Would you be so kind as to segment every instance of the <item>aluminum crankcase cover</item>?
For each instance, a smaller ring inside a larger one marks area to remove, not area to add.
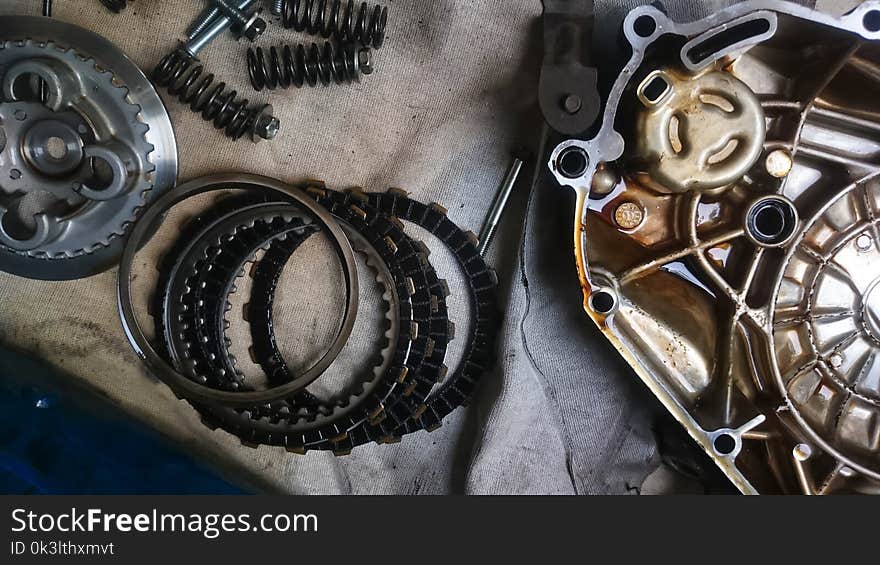
[[[577,192],[574,240],[586,311],[650,389],[740,490],[746,493],[880,493],[880,101],[880,2],[865,2],[840,19],[779,0],[742,2],[700,21],[678,24],[654,7],[638,7],[625,18],[623,33],[631,49],[630,59],[606,95],[600,124],[591,140],[569,139],[555,147],[548,164],[557,181]]]

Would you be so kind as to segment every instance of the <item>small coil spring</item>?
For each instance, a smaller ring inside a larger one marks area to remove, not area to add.
[[[349,0],[343,9],[343,0],[283,0],[282,7],[282,23],[285,28],[322,36],[326,38],[334,37],[339,43],[359,43],[364,46],[379,49],[384,42],[388,11],[387,7],[375,5],[371,11],[367,2],[362,2],[357,10],[353,0]],[[328,4],[332,1],[332,6],[328,11]]]
[[[109,10],[115,13],[119,13],[127,7],[127,0],[100,0],[103,5]]]
[[[306,84],[315,88],[319,82],[326,86],[334,82],[338,84],[357,82],[362,74],[372,74],[371,49],[346,46],[335,48],[330,42],[326,42],[321,49],[315,42],[307,47],[302,44],[294,46],[286,45],[270,48],[267,56],[261,48],[249,48],[247,52],[247,64],[251,83],[257,91],[267,88],[273,90],[279,87],[286,89],[293,85],[299,88]]]
[[[277,133],[281,123],[271,115],[272,107],[268,105],[250,107],[248,99],[238,99],[236,90],[227,90],[225,82],[214,83],[215,78],[213,74],[204,74],[204,67],[186,53],[178,49],[165,57],[153,71],[153,80],[158,86],[165,87],[169,93],[188,105],[193,112],[199,113],[205,121],[213,122],[215,128],[223,130],[227,137],[236,140],[249,133],[254,142],[257,138],[272,139]]]

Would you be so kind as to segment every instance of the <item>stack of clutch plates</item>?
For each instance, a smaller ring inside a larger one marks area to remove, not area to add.
[[[476,239],[449,220],[441,206],[420,204],[396,189],[385,193],[339,192],[320,186],[299,189],[268,178],[245,175],[205,177],[177,187],[147,209],[133,231],[122,259],[119,282],[120,315],[131,345],[161,379],[199,412],[205,424],[237,435],[246,445],[276,445],[298,452],[319,448],[343,455],[362,443],[391,443],[414,431],[436,429],[447,415],[470,399],[480,377],[492,367],[500,316],[496,299],[496,277],[477,251]],[[285,269],[295,268],[294,254],[316,233],[328,239],[341,264],[345,291],[344,314],[332,341],[318,361],[305,371],[294,370],[284,357],[276,337],[273,315],[280,278]],[[357,252],[378,282],[387,312],[379,352],[360,364],[376,368],[347,388],[324,399],[306,390],[330,368],[351,336],[358,310]],[[173,206],[201,193],[235,190],[237,194],[218,200],[211,208],[189,221],[159,266],[160,276],[151,305],[157,345],[150,344],[135,315],[131,286],[134,256]],[[471,318],[463,358],[453,372],[446,371],[445,358],[455,330],[447,311],[448,286],[428,260],[428,248],[404,233],[405,223],[414,224],[436,236],[447,247],[466,276]],[[251,336],[246,348],[265,376],[260,386],[245,376],[238,363],[227,313],[244,274],[250,274],[250,294],[243,313]]]

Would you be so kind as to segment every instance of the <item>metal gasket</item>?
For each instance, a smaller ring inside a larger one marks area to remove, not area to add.
[[[446,217],[446,210],[436,204],[426,205],[408,198],[407,193],[398,189],[392,189],[384,193],[370,193],[369,202],[386,214],[416,224],[439,238],[453,254],[467,277],[471,302],[472,323],[463,360],[452,375],[430,396],[412,417],[399,425],[382,439],[390,442],[398,439],[403,435],[423,429],[432,431],[440,426],[443,419],[458,407],[466,403],[473,393],[482,375],[492,369],[501,315],[497,300],[497,275],[485,262],[476,246],[476,238],[462,230]]]
[[[396,397],[411,395],[416,388],[429,391],[434,382],[426,382],[421,367],[425,357],[445,350],[445,340],[438,345],[424,329],[432,327],[431,319],[445,301],[431,295],[426,263],[420,256],[418,249],[393,221],[350,195],[323,189],[312,189],[309,193],[339,218],[354,227],[379,254],[394,277],[398,294],[407,298],[400,303],[409,305],[410,313],[401,315],[411,323],[400,325],[411,337],[405,347],[399,345],[392,364],[370,393],[354,400],[357,409],[345,412],[336,418],[302,419],[300,411],[290,405],[276,404],[240,411],[212,408],[205,415],[206,423],[223,428],[239,437],[247,444],[283,445],[290,450],[301,452],[307,449],[332,449],[339,454],[347,453],[355,446],[379,438],[360,433],[368,422],[383,418],[385,402],[397,403]],[[289,372],[274,342],[271,318],[274,291],[281,271],[296,247],[295,243],[279,239],[274,241],[254,272],[254,281],[248,313],[254,339],[253,357],[277,381],[283,381]],[[341,405],[332,407],[337,413]]]
[[[200,403],[245,407],[273,402],[291,397],[319,377],[333,361],[347,341],[356,315],[358,296],[358,285],[353,252],[343,231],[328,212],[316,204],[300,190],[273,179],[254,175],[232,174],[205,177],[188,182],[165,194],[144,212],[141,220],[134,227],[124,250],[120,266],[117,290],[120,316],[124,331],[135,352],[161,380],[170,386],[178,395]],[[131,281],[135,256],[148,235],[156,229],[167,211],[180,202],[198,194],[229,189],[253,189],[274,191],[292,200],[291,206],[296,206],[305,211],[326,229],[342,264],[347,293],[346,309],[340,330],[330,347],[319,362],[295,380],[280,386],[260,391],[234,392],[214,389],[194,381],[176,370],[155,351],[143,331],[136,315],[132,297]]]

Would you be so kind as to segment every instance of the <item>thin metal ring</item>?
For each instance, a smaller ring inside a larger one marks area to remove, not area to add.
[[[179,395],[198,402],[236,407],[244,407],[283,400],[304,389],[313,382],[331,365],[347,342],[353,328],[357,312],[359,293],[356,265],[352,248],[342,229],[330,213],[318,205],[302,191],[275,179],[250,174],[221,174],[198,178],[183,184],[165,194],[150,206],[135,225],[125,246],[119,269],[117,292],[118,309],[124,332],[134,351],[156,375]],[[208,192],[230,189],[271,190],[292,199],[293,203],[311,214],[328,232],[342,264],[347,293],[346,306],[339,332],[323,357],[312,367],[289,382],[279,386],[259,391],[234,392],[217,390],[195,382],[175,370],[153,349],[145,335],[137,318],[132,300],[131,281],[135,256],[149,234],[154,233],[170,208],[191,197]]]

